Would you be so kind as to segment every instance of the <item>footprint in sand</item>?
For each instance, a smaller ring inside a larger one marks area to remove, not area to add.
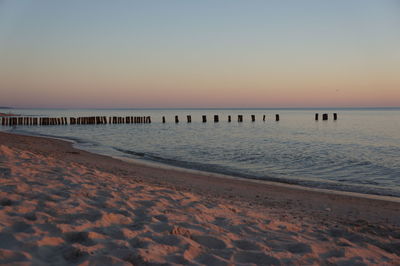
[[[14,251],[6,250],[0,250],[0,264],[3,265],[15,265],[22,264],[25,262],[26,264],[29,260],[23,253]]]
[[[77,264],[83,260],[88,254],[88,253],[77,248],[70,246],[64,249],[62,253],[63,257],[67,262]]]
[[[1,198],[3,199],[0,199],[0,206],[9,206],[13,205],[14,202],[9,199],[5,198]]]
[[[210,249],[222,249],[226,248],[226,246],[225,242],[215,237],[209,236],[194,235],[193,234],[192,239],[201,245]]]
[[[78,243],[86,246],[90,246],[95,245],[95,243],[91,238],[90,240],[88,232],[67,232],[69,233],[65,233],[65,239],[70,243]]]
[[[197,260],[198,262],[208,266],[225,266],[229,264],[217,256],[210,254],[202,254],[196,258],[196,262]]]
[[[13,234],[14,233],[4,232],[0,232],[0,249],[9,249],[11,250],[18,246],[20,246],[22,243],[15,238]]]
[[[260,251],[260,248],[256,243],[245,240],[237,240],[232,243],[238,248],[242,250]]]
[[[280,261],[277,259],[273,257],[266,254],[260,252],[243,251],[236,253],[234,256],[235,262],[240,263],[253,263],[257,265],[281,265]]]
[[[1,167],[0,170],[0,178],[9,178],[11,175],[11,169],[9,168]]]
[[[180,238],[180,237],[173,235],[166,235],[158,237],[153,237],[153,240],[158,243],[160,244],[172,246],[180,246],[181,242],[182,244],[183,242]]]
[[[25,233],[34,233],[34,230],[33,230],[31,225],[26,223],[23,221],[17,221],[19,222],[15,222],[11,227],[11,230],[12,228],[13,232],[18,233],[22,232]]]

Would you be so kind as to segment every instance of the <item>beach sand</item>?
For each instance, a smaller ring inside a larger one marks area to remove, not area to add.
[[[71,143],[59,140],[0,133],[0,265],[44,264],[63,265],[77,264],[89,265],[266,265],[400,265],[400,199],[385,197],[365,196],[353,193],[339,193],[260,181],[252,181],[192,171],[183,171],[134,163],[74,149]]]

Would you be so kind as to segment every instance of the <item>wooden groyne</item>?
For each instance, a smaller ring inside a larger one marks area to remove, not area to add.
[[[148,124],[152,123],[152,118],[149,116],[112,116],[108,117],[104,116],[76,117],[37,117],[29,116],[31,117],[15,116],[0,116],[1,126],[43,126],[66,125],[93,125],[116,124]],[[223,120],[232,123],[232,116],[228,115],[226,120],[218,115],[212,115],[210,119],[213,123],[218,123]],[[314,118],[317,122],[321,116],[323,121],[327,121],[329,117],[328,113],[323,113],[320,117],[319,113],[315,113]],[[249,115],[249,116],[247,121],[256,122],[257,118],[255,114]],[[208,122],[207,115],[201,115],[200,120],[203,124]],[[240,123],[244,122],[245,118],[244,116],[239,114],[237,117],[237,122]],[[174,115],[173,120],[176,124],[180,123],[180,119],[178,115]],[[186,123],[192,123],[192,115],[186,115]],[[335,122],[338,118],[338,113],[333,113],[332,118]],[[275,120],[276,122],[280,121],[280,115],[275,113]],[[267,121],[267,116],[263,114],[262,119],[263,123]],[[162,116],[161,123],[166,123],[167,121],[166,117]],[[269,119],[273,120],[273,116]]]
[[[322,115],[322,119],[323,121],[327,121],[329,116],[328,113],[323,113]],[[333,120],[335,121],[339,118],[338,117],[337,113],[333,113],[332,116],[333,116]],[[318,121],[319,119],[319,113],[315,113],[315,121]]]
[[[111,117],[107,120],[107,116],[94,116],[92,117],[70,117],[68,120],[67,117],[1,117],[1,126],[32,126],[37,125],[41,126],[64,125],[93,125],[108,124],[146,124],[151,123],[151,116],[135,116],[117,117],[115,116]]]

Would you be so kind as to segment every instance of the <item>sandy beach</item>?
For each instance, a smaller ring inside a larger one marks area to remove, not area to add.
[[[120,160],[75,149],[71,143],[60,140],[0,133],[0,265],[8,265],[162,265],[367,265],[400,265],[400,200],[396,198],[363,195],[354,193],[336,192],[261,181],[252,181],[219,175],[161,167]]]

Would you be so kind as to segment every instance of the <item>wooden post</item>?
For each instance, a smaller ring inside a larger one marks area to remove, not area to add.
[[[251,118],[252,122],[255,122],[255,115],[251,115]]]
[[[166,123],[166,121],[165,116],[162,116],[162,123]]]
[[[266,119],[266,115],[263,115],[263,120],[265,123]]]
[[[315,121],[318,121],[319,119],[319,114],[317,113],[315,113]]]
[[[202,122],[205,123],[207,122],[207,118],[206,115],[202,115]]]
[[[191,115],[187,115],[187,123],[191,123]]]
[[[231,122],[231,115],[228,115],[228,122]]]
[[[219,116],[218,115],[214,115],[214,122],[217,123],[219,122]]]
[[[333,118],[336,122],[337,118],[337,113],[333,113]]]
[[[328,120],[328,114],[324,113],[322,116],[322,120]]]
[[[279,121],[280,119],[280,118],[279,114],[276,114],[276,121]]]
[[[179,123],[179,119],[177,115],[175,117],[175,123]]]
[[[238,115],[238,122],[243,122],[243,115]]]

